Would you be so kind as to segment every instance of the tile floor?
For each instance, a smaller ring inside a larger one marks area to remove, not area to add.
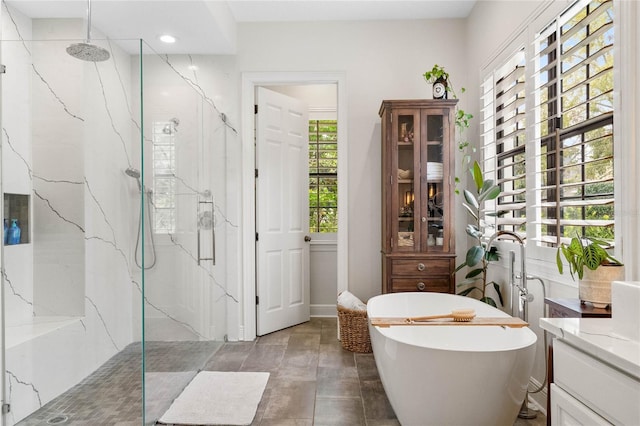
[[[217,343],[213,342],[193,342],[147,343],[146,374],[147,421],[158,418],[195,373],[194,366],[199,365],[203,370],[230,371],[269,371],[271,375],[252,426],[309,426],[313,425],[376,426],[399,425],[382,386],[372,354],[354,354],[343,349],[336,337],[336,318],[313,318],[310,322],[261,337],[254,342]],[[93,374],[76,386],[21,422],[19,426],[72,425],[101,425],[132,426],[141,424],[140,344],[133,344],[110,360]],[[547,419],[540,413],[535,420],[517,420],[513,426],[544,426]],[[66,422],[50,423],[52,419],[63,416],[67,418]]]

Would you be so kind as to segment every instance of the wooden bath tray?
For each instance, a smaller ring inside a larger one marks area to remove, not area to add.
[[[440,326],[444,325],[451,326],[502,326],[516,328],[527,327],[529,324],[520,318],[514,317],[477,317],[468,322],[454,321],[450,319],[444,320],[432,320],[408,322],[407,323],[406,318],[388,317],[376,317],[370,318],[371,324],[374,326],[386,328],[392,326]]]

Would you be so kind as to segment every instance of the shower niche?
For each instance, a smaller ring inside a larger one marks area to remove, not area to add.
[[[30,229],[30,196],[25,194],[4,193],[4,209],[3,214],[4,228],[3,237],[4,245],[8,245],[27,244],[31,242]],[[14,226],[19,229],[19,233],[11,229]]]

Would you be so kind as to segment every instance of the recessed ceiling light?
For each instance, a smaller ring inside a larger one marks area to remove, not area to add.
[[[162,42],[170,44],[176,42],[176,38],[175,37],[168,34],[166,34],[159,37],[159,38]]]

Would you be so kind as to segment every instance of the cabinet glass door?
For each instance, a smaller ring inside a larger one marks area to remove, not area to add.
[[[425,140],[423,141],[422,166],[426,168],[422,175],[423,182],[422,189],[422,197],[423,202],[422,209],[427,225],[423,230],[426,234],[424,239],[426,247],[422,247],[428,251],[448,251],[448,224],[446,220],[448,214],[445,201],[447,197],[445,185],[445,169],[444,142],[448,136],[444,134],[449,125],[445,121],[447,117],[440,112],[427,111],[423,117]]]
[[[395,240],[391,243],[400,251],[412,251],[420,249],[420,234],[415,232],[419,225],[415,222],[419,214],[414,214],[416,207],[421,208],[414,205],[416,191],[419,191],[420,182],[419,175],[419,133],[418,129],[419,123],[419,115],[413,111],[404,112],[400,110],[393,117],[393,140],[397,147],[395,161],[397,172],[394,189],[394,204],[392,213],[396,218],[393,235]]]

